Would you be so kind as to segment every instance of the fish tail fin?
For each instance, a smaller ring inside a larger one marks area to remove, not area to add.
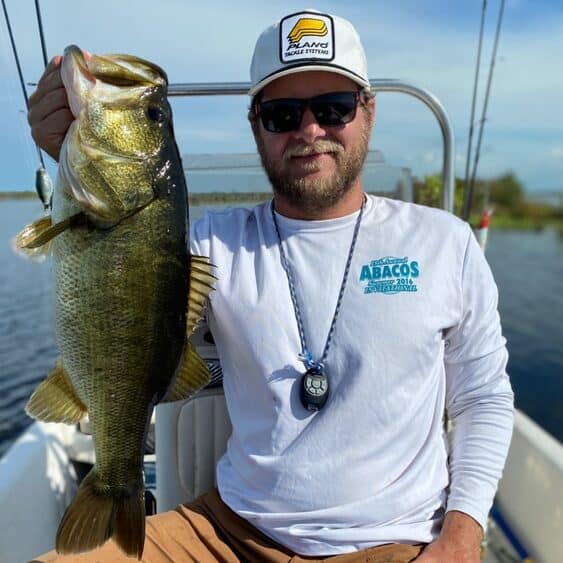
[[[131,495],[124,498],[120,498],[118,502],[115,525],[114,538],[117,545],[126,553],[130,556],[135,556],[140,560],[142,556],[145,539],[145,504],[142,483],[140,486],[135,488]]]
[[[129,556],[134,556],[141,560],[145,538],[145,510],[142,481],[114,491],[99,479],[93,468],[84,479],[75,497],[62,518],[56,537],[56,551],[61,554],[79,553],[97,548],[113,536],[115,543]]]

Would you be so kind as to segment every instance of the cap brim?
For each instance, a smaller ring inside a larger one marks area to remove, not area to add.
[[[326,65],[318,64],[302,65],[302,64],[291,68],[287,68],[274,73],[266,77],[259,82],[248,91],[248,96],[254,96],[268,84],[281,77],[297,73],[301,73],[311,71],[319,71],[332,72],[347,77],[361,86],[366,88],[370,88],[370,83],[362,77],[354,73],[342,68],[327,64]]]

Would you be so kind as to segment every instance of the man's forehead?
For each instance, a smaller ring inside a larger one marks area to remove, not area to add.
[[[301,71],[278,78],[265,86],[262,91],[262,99],[269,99],[283,97],[310,97],[327,92],[338,91],[351,91],[356,90],[360,87],[349,78],[333,72],[321,71]]]

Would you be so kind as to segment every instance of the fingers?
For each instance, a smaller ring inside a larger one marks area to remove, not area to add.
[[[60,74],[61,56],[55,56],[49,63],[40,79],[36,90],[29,99],[28,121],[31,127],[32,136],[37,144],[51,156],[57,160],[65,133],[73,120],[68,104],[67,98]]]
[[[49,62],[45,69],[44,74],[45,75],[49,74],[50,73],[59,68],[63,57],[60,55],[55,55]]]
[[[60,109],[49,114],[42,120],[32,125],[31,130],[32,137],[37,144],[54,159],[58,161],[61,147],[67,131],[74,118],[68,107]]]
[[[30,97],[30,101],[34,98],[40,97],[46,91],[62,86],[62,81],[60,75],[60,65],[62,61],[62,56],[55,56],[50,61],[44,71],[37,85],[37,89]]]
[[[60,63],[63,57],[57,56],[50,61],[38,83],[37,88],[29,97],[30,107],[34,107],[44,96],[50,92],[59,88],[64,88],[60,74]]]
[[[65,108],[69,108],[66,92],[63,86],[45,92],[38,96],[32,101],[31,97],[28,113],[28,122],[32,127],[37,124],[51,114]]]

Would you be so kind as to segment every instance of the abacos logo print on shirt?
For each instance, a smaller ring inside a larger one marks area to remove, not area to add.
[[[379,293],[390,294],[394,294],[402,292],[417,292],[418,290],[415,280],[420,276],[420,268],[417,260],[410,260],[408,256],[402,257],[387,256],[382,258],[372,260],[369,264],[364,264],[361,269],[359,280],[364,286],[364,294]]]

